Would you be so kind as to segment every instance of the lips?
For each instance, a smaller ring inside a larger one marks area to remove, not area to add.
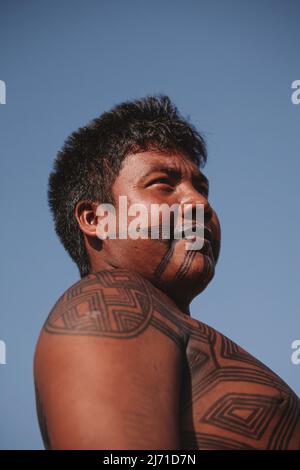
[[[199,230],[201,226],[193,225],[189,227],[182,231],[178,232],[182,238],[189,238],[193,237],[197,235],[197,226]],[[211,243],[212,241],[212,233],[209,227],[208,226],[204,226],[204,234],[203,232],[204,240],[207,242]],[[174,235],[175,237],[175,233],[174,231]]]

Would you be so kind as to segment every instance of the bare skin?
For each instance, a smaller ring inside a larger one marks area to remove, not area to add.
[[[190,316],[189,307],[191,300],[204,289],[213,277],[220,247],[220,225],[216,214],[209,204],[207,183],[203,175],[187,157],[177,154],[165,155],[149,152],[127,156],[112,189],[115,199],[120,195],[127,195],[129,203],[201,203],[205,205],[205,223],[211,235],[210,243],[192,255],[185,248],[185,240],[99,240],[96,235],[95,205],[83,201],[77,205],[75,215],[83,232],[92,267],[91,273],[66,291],[53,307],[41,333],[36,349],[34,366],[38,414],[45,447],[61,449],[300,449],[300,403],[298,398],[280,378],[260,362],[223,335]]]

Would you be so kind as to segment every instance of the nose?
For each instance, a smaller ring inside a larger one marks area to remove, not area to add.
[[[190,216],[192,220],[196,220],[196,210],[197,204],[204,204],[204,223],[207,224],[211,219],[213,214],[213,210],[211,206],[208,201],[207,197],[203,195],[193,188],[188,188],[184,193],[181,203],[184,208],[184,204],[190,204]]]

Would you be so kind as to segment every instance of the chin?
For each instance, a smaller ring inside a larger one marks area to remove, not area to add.
[[[192,299],[200,293],[206,288],[213,278],[215,273],[215,264],[213,258],[195,251],[193,256],[191,256],[192,260],[189,265],[182,266],[180,274],[177,270],[177,273],[174,277],[164,280],[161,285],[165,291],[174,297],[175,291],[177,299],[188,298]]]
[[[185,276],[182,280],[182,282],[189,290],[193,290],[194,295],[198,294],[205,290],[205,289],[212,280],[214,276],[215,272],[215,263],[213,259],[209,256],[198,253],[196,257]]]

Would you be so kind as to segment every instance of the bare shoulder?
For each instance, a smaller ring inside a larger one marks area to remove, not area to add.
[[[165,303],[163,295],[140,275],[125,270],[102,271],[87,276],[67,290],[55,304],[44,325],[35,352],[34,369],[39,419],[45,443],[54,448],[99,448],[113,445],[154,448],[159,445],[172,446],[178,445],[177,415],[180,397],[182,363],[185,337],[181,330],[180,313]],[[66,438],[69,427],[73,430]],[[78,421],[82,424],[79,430]]]
[[[180,348],[184,347],[184,333],[181,328],[181,315],[179,311],[171,306],[166,304],[164,295],[148,281],[138,274],[124,269],[109,271],[104,271],[88,275],[68,289],[58,300],[51,311],[44,325],[43,332],[58,335],[98,336],[125,339],[140,335],[146,329],[151,326],[170,338]]]

